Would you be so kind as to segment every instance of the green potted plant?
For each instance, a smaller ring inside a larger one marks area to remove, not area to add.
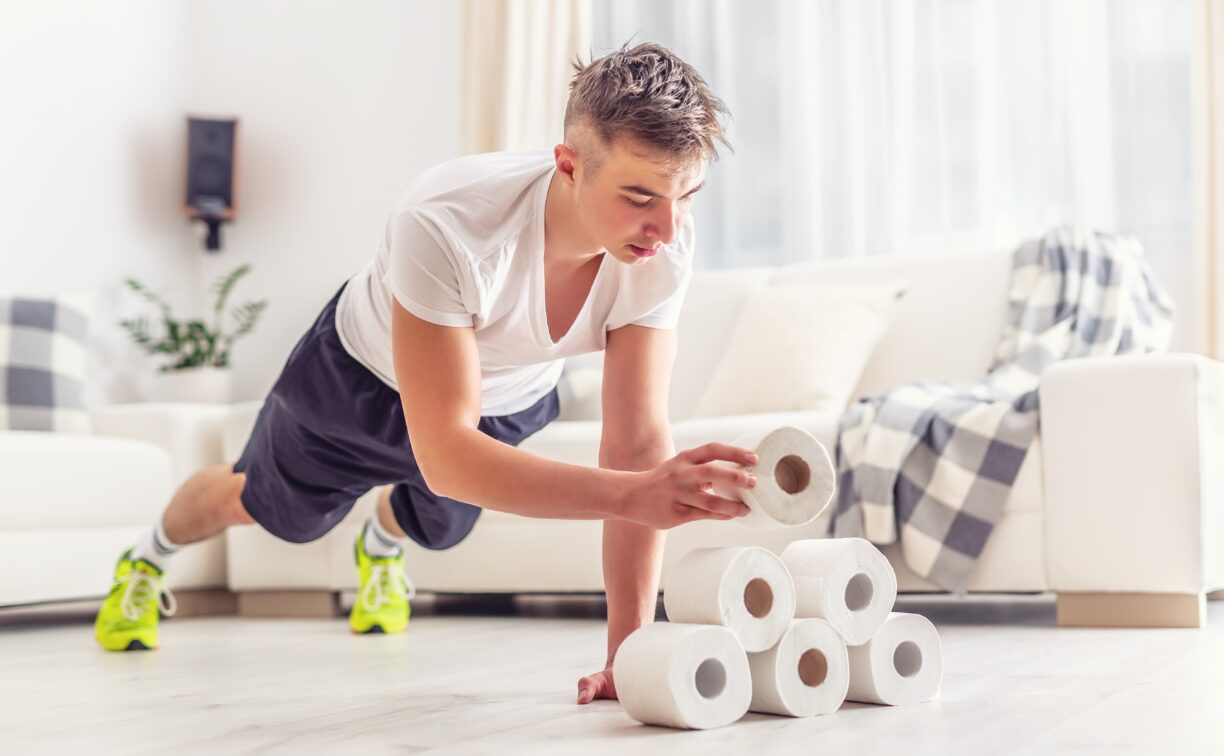
[[[267,300],[248,301],[227,310],[228,301],[235,284],[250,271],[250,265],[243,265],[215,282],[211,290],[216,296],[210,321],[175,318],[167,302],[147,286],[132,278],[125,278],[125,286],[159,309],[158,324],[151,331],[149,320],[143,316],[120,320],[119,324],[147,354],[164,359],[147,392],[154,401],[180,401],[226,403],[230,402],[232,381],[230,366],[233,343],[252,331],[267,305]]]

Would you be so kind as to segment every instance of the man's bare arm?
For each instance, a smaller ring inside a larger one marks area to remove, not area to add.
[[[600,466],[607,469],[637,471],[652,469],[676,454],[668,416],[667,402],[676,347],[675,331],[628,326],[609,333],[605,356],[602,396],[603,413]],[[616,652],[625,637],[654,618],[666,532],[629,522],[606,521],[603,528],[603,568],[608,607],[607,664],[610,668]]]
[[[605,356],[602,403],[603,411],[600,467],[632,471],[654,469],[675,454],[667,407],[676,343],[674,330],[627,326],[609,333]],[[616,698],[616,692],[611,670],[616,653],[626,637],[655,617],[666,531],[630,522],[609,520],[604,523],[602,551],[605,589],[608,609],[606,668],[579,680],[578,702],[582,704],[598,698]],[[738,460],[745,465],[754,462],[745,449]],[[737,484],[747,487],[753,483],[745,472]]]
[[[481,402],[480,369],[474,329],[437,326],[414,316],[393,300],[392,336],[395,370],[413,452],[428,487],[438,494],[487,508],[528,516],[567,519],[624,519],[662,529],[698,519],[728,519],[742,514],[743,504],[709,494],[701,485],[712,477],[734,484],[734,473],[717,461],[737,461],[741,451],[724,444],[709,444],[683,453],[648,472],[618,471],[557,462],[534,455],[492,438],[478,430]]]

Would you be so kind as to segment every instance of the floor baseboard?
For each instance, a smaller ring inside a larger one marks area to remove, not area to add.
[[[1061,593],[1057,593],[1057,623],[1063,627],[1199,628],[1206,625],[1206,594],[1108,593]]]
[[[277,618],[333,618],[341,615],[339,593],[335,591],[305,590],[301,591],[245,591],[237,594],[237,614],[242,617]]]

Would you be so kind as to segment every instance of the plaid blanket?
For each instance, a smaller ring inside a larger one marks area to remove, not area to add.
[[[1056,360],[1157,351],[1167,348],[1173,311],[1172,301],[1156,282],[1137,241],[1130,238],[1066,227],[1021,245],[1014,253],[1007,322],[987,377],[978,383],[946,384],[923,381],[902,385],[881,396],[862,398],[842,415],[836,452],[839,490],[829,534],[835,537],[862,537],[876,543],[893,543],[899,536],[907,565],[917,574],[958,595],[962,595],[976,561],[1001,512],[1038,427],[1038,385],[1044,369]]]

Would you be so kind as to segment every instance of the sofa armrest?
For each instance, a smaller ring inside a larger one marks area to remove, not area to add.
[[[1055,364],[1043,376],[1039,390],[1045,500],[1047,578],[1052,591],[1202,594],[1224,585],[1224,489],[1219,463],[1224,447],[1224,364],[1195,354],[1152,354],[1071,360]]]
[[[94,409],[91,413],[95,435],[138,439],[154,443],[169,452],[172,460],[172,474],[176,485],[204,466],[224,461],[222,450],[222,431],[223,421],[230,411],[230,405],[179,403],[144,403],[106,406]]]

